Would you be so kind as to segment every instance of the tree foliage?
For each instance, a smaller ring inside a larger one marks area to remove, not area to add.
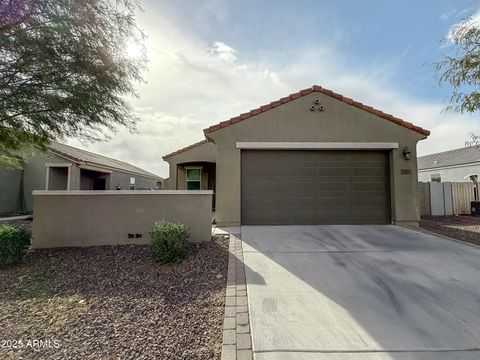
[[[38,148],[45,149],[50,141],[70,137],[91,140],[103,139],[114,133],[119,126],[133,130],[136,118],[125,96],[135,95],[134,84],[141,80],[146,61],[144,50],[141,56],[131,58],[126,50],[128,44],[135,43],[143,50],[143,34],[135,24],[136,0],[0,0],[0,163],[11,163],[20,158],[27,149]]]
[[[449,83],[453,88],[453,92],[449,99],[449,104],[446,108],[447,111],[451,111],[463,113],[472,113],[478,111],[480,107],[480,29],[479,24],[471,19],[466,19],[454,27],[447,37],[444,41],[446,47],[452,50],[451,55],[446,56],[441,62],[435,64],[438,79],[440,83]]]

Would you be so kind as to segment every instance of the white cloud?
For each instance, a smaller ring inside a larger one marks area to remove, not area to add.
[[[338,51],[325,45],[311,44],[298,51],[288,64],[276,64],[276,54],[266,54],[261,61],[240,61],[241,56],[232,45],[218,40],[212,43],[206,43],[195,35],[165,19],[161,15],[147,9],[140,20],[148,35],[147,45],[150,62],[147,83],[138,87],[140,98],[131,100],[140,119],[137,135],[121,130],[111,141],[86,146],[74,141],[69,142],[112,157],[127,161],[163,176],[168,176],[168,167],[161,156],[202,139],[204,128],[314,84],[318,84],[407,120],[432,131],[431,137],[419,144],[419,153],[424,154],[462,146],[471,131],[478,130],[478,117],[442,113],[443,103],[426,102],[396,90],[392,75],[397,70],[394,63],[381,65],[378,61],[363,69],[352,69],[343,63]]]
[[[236,50],[231,47],[220,41],[216,41],[213,45],[214,46],[210,49],[210,53],[227,62],[233,63],[237,59],[235,55]]]

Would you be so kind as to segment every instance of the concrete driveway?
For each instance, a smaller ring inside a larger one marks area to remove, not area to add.
[[[353,226],[243,226],[242,233],[254,356],[258,360],[286,359],[407,360],[427,360],[480,359],[480,249],[438,237],[395,226]]]

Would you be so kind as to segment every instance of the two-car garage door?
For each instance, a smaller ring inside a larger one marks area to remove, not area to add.
[[[301,150],[242,150],[241,202],[242,225],[316,224],[383,224],[390,223],[390,197],[388,152],[384,151],[344,150],[327,151]]]

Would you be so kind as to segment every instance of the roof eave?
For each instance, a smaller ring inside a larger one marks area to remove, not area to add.
[[[150,175],[119,168],[115,167],[108,166],[94,162],[84,161],[54,149],[49,148],[49,151],[58,156],[62,157],[79,165],[91,165],[108,170],[113,170],[129,174],[141,176],[157,180],[165,180],[161,177],[153,175],[155,174]]]

